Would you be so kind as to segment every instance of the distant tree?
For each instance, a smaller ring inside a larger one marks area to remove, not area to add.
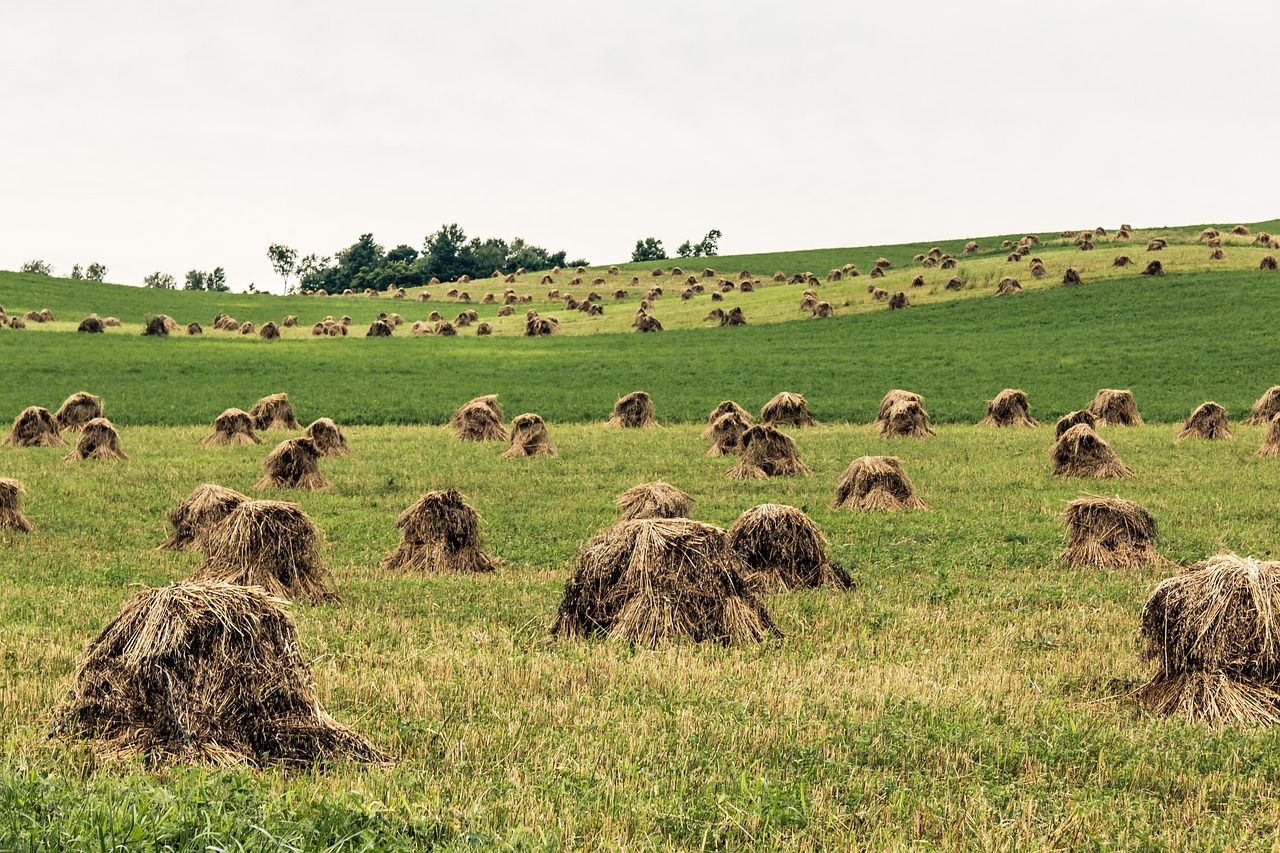
[[[39,259],[26,262],[20,267],[19,272],[47,276],[52,275],[53,270],[52,265]]]
[[[246,291],[251,294],[255,294],[258,292],[256,286],[255,282],[250,282]]]
[[[84,274],[81,265],[77,263],[73,267],[70,274],[70,278],[74,280],[79,280],[83,278]]]
[[[176,282],[173,276],[162,272],[156,271],[144,277],[144,287],[151,288],[172,290],[176,289]]]
[[[98,262],[90,263],[85,273],[85,278],[92,281],[101,282],[103,281],[108,270],[106,266]]]
[[[693,247],[695,256],[704,256],[709,257],[716,256],[718,252],[718,241],[722,235],[721,231],[717,229],[711,229],[704,237],[702,241]]]
[[[188,271],[185,276],[183,289],[189,291],[202,291],[206,289],[206,281],[208,273],[198,270],[193,269]]]
[[[385,256],[387,261],[391,263],[401,263],[409,265],[416,261],[419,256],[419,252],[415,249],[405,244],[401,244],[387,252]]]
[[[563,266],[574,267],[578,267],[580,266],[585,267],[590,266],[589,260],[582,258],[570,260]]]
[[[463,274],[471,274],[464,253],[466,246],[466,237],[464,231],[456,223],[444,225],[424,240],[422,253],[425,263],[425,271],[431,275],[446,281],[454,279]]]
[[[230,289],[227,283],[224,269],[220,266],[214,268],[206,280],[206,289],[210,291],[225,292]]]
[[[694,254],[694,250],[689,240],[685,240],[677,249],[677,256],[681,258],[689,258]]]
[[[660,240],[653,237],[648,237],[637,241],[635,248],[632,253],[631,260],[635,262],[653,261],[666,259],[667,255]]]
[[[289,280],[297,270],[298,252],[287,245],[272,243],[266,252],[276,274],[281,276],[287,293],[289,285]]]

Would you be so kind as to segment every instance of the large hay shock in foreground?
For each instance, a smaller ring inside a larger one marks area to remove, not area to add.
[[[352,455],[346,438],[339,427],[332,419],[323,417],[312,422],[304,432],[304,436],[312,441],[319,456],[325,456],[346,457]]]
[[[1280,456],[1280,413],[1272,417],[1269,423],[1267,433],[1263,443],[1258,452],[1258,456],[1265,457]]]
[[[1116,478],[1130,476],[1135,472],[1120,460],[1108,443],[1086,424],[1079,424],[1068,429],[1053,445],[1050,452],[1054,465],[1054,474],[1060,476],[1103,478]]]
[[[29,533],[35,528],[21,511],[21,497],[25,492],[25,487],[20,481],[13,479],[0,477],[0,530],[11,530],[23,533]]]
[[[809,410],[807,401],[803,395],[786,391],[778,393],[762,407],[760,419],[762,424],[772,426],[792,426],[797,427],[814,426],[818,423]]]
[[[911,399],[900,399],[892,404],[881,423],[880,434],[882,438],[901,437],[931,437],[935,435],[931,427],[930,420],[920,401]]]
[[[503,421],[502,411],[496,395],[485,395],[469,401],[455,411],[450,422],[457,439],[464,441],[507,441],[507,434]]]
[[[1063,518],[1067,533],[1067,546],[1059,558],[1069,566],[1126,569],[1167,562],[1154,548],[1158,537],[1155,519],[1137,503],[1119,498],[1086,497],[1072,501],[1068,506]]]
[[[1276,414],[1280,414],[1280,384],[1268,389],[1253,405],[1248,423],[1255,425],[1261,425],[1269,423]]]
[[[707,452],[707,456],[735,455],[740,452],[742,437],[751,426],[750,418],[743,413],[729,411],[717,417],[703,433],[703,437],[712,439],[712,444]]]
[[[621,520],[626,521],[641,519],[668,518],[687,518],[691,516],[693,505],[693,499],[679,488],[667,483],[659,481],[637,485],[629,489],[617,498],[616,502],[620,512]]]
[[[81,391],[73,394],[65,400],[53,416],[60,430],[80,430],[90,421],[96,418],[104,417],[104,413],[101,399],[93,394]]]
[[[744,480],[781,476],[808,475],[810,470],[799,459],[794,440],[771,426],[765,425],[756,425],[745,431],[740,439],[739,462],[726,473],[730,478]]]
[[[1142,657],[1157,664],[1155,676],[1136,692],[1139,702],[1150,711],[1208,725],[1280,723],[1280,573],[1280,562],[1266,562],[1225,554],[1213,557],[1161,582],[1147,599],[1141,614]]]
[[[744,579],[751,588],[763,592],[781,589],[790,590],[828,586],[845,589],[852,586],[852,580],[846,570],[828,560],[826,550],[826,539],[815,523],[801,511],[791,506],[775,504],[762,504],[747,510],[736,520],[728,532],[730,546],[745,563]]]
[[[607,425],[611,427],[628,428],[645,428],[658,426],[654,416],[654,409],[651,397],[646,391],[635,391],[625,395],[616,402]]]
[[[119,435],[114,426],[107,418],[95,418],[84,424],[74,449],[63,458],[68,461],[93,459],[108,460],[123,460],[128,458],[121,448]]]
[[[837,489],[835,507],[840,508],[855,508],[873,511],[927,510],[928,506],[917,495],[911,482],[897,458],[888,456],[864,456],[853,460],[841,477]]]
[[[336,598],[329,573],[322,563],[319,552],[321,536],[319,529],[299,507],[290,503],[261,500],[248,500],[239,504],[219,523],[201,537],[199,543],[205,553],[205,560],[192,579],[263,587],[269,594],[285,598],[303,597],[314,601]]]
[[[1038,427],[1038,421],[1031,417],[1029,410],[1029,400],[1026,392],[1016,389],[1004,389],[995,398],[988,402],[986,415],[980,423],[981,425],[1001,427]]]
[[[320,473],[318,463],[319,452],[314,441],[306,436],[281,441],[263,460],[264,475],[255,485],[255,489],[277,488],[300,489],[324,489],[330,485],[328,480]]]
[[[214,433],[201,441],[203,445],[223,446],[228,445],[251,445],[260,444],[261,440],[254,431],[252,417],[246,412],[237,408],[228,408],[215,418],[213,423]]]
[[[41,407],[32,406],[25,409],[15,417],[9,436],[5,439],[5,444],[22,447],[61,446],[65,444],[59,433],[58,425],[53,416],[48,410]]]
[[[1103,425],[1137,426],[1143,423],[1131,392],[1127,390],[1100,389],[1089,406],[1090,413]]]
[[[295,416],[293,408],[286,393],[276,393],[259,399],[250,410],[250,415],[253,419],[255,429],[262,430],[294,430],[299,429],[300,425]]]
[[[486,573],[496,570],[500,564],[483,551],[479,529],[479,516],[456,489],[428,492],[399,516],[394,524],[402,530],[402,541],[381,563],[382,569],[427,572]]]
[[[670,639],[731,644],[760,641],[768,636],[780,634],[763,604],[749,589],[742,576],[743,562],[729,546],[725,530],[686,519],[651,519],[619,522],[593,537],[579,553],[576,572],[568,582],[552,631],[556,636],[605,637],[648,648]]]
[[[159,547],[170,550],[192,550],[198,548],[203,537],[213,530],[229,515],[249,498],[233,490],[218,485],[205,483],[197,487],[188,498],[184,500],[168,513],[168,520],[173,532]]]
[[[278,601],[260,589],[229,584],[188,582],[144,591],[135,596],[90,645],[77,672],[72,695],[60,710],[54,730],[60,734],[94,739],[99,750],[112,755],[144,755],[156,763],[201,762],[219,764],[284,762],[306,764],[334,756],[363,761],[386,761],[386,757],[361,736],[336,723],[319,705],[308,664],[301,655],[294,623]]]

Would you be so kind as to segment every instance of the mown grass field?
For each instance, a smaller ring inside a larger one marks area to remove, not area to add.
[[[501,460],[497,445],[463,445],[438,426],[349,429],[354,456],[321,462],[334,487],[325,492],[289,493],[322,526],[343,602],[292,608],[326,708],[397,757],[390,768],[344,764],[304,771],[143,767],[99,762],[84,745],[47,740],[47,725],[85,645],[142,584],[164,584],[188,575],[197,557],[152,550],[164,536],[163,512],[198,483],[211,480],[248,492],[268,447],[199,447],[204,428],[124,428],[125,463],[62,463],[60,449],[0,449],[1,470],[26,482],[33,535],[0,534],[0,619],[5,675],[0,696],[0,849],[618,849],[844,849],[869,846],[1194,848],[1266,846],[1279,830],[1277,735],[1262,730],[1212,731],[1144,715],[1126,695],[1147,675],[1135,656],[1137,615],[1148,589],[1168,570],[1077,571],[1057,565],[1063,504],[1082,493],[1117,493],[1143,503],[1160,522],[1163,554],[1182,563],[1222,550],[1275,557],[1277,518],[1266,497],[1280,488],[1280,464],[1254,456],[1262,429],[1240,426],[1232,442],[1174,442],[1170,425],[1106,429],[1105,436],[1138,474],[1126,481],[1068,481],[1049,476],[1050,431],[943,426],[935,439],[883,441],[867,426],[829,426],[793,431],[811,477],[746,483],[725,479],[730,460],[706,457],[694,424],[634,432],[552,423],[558,459]],[[613,518],[612,498],[631,484],[664,477],[695,496],[697,518],[725,526],[756,502],[787,502],[804,509],[826,530],[834,556],[856,575],[855,591],[787,593],[768,600],[786,638],[748,648],[670,646],[654,651],[551,639],[547,630],[579,543]],[[381,573],[376,563],[398,540],[391,519],[425,489],[459,486],[482,513],[488,549],[506,563],[495,577],[410,577]],[[852,457],[883,451],[900,456],[931,512],[867,514],[832,509],[835,480]]]

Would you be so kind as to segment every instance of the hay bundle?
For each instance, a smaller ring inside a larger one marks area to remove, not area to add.
[[[708,419],[708,429],[702,435],[703,439],[711,437],[710,432],[710,425],[714,423],[720,416],[731,413],[739,415],[749,423],[751,419],[747,411],[733,400],[724,400],[717,405],[709,414]]]
[[[1155,588],[1144,605],[1140,621],[1143,659],[1157,664],[1156,674],[1136,692],[1139,702],[1151,712],[1209,725],[1240,724],[1272,725],[1280,722],[1280,646],[1278,618],[1280,611],[1280,562],[1243,559],[1233,554],[1220,554],[1166,579]]]
[[[20,481],[8,478],[0,477],[0,530],[12,530],[17,532],[26,533],[33,531],[34,527],[21,511],[21,497],[25,492],[25,487]]]
[[[745,280],[740,283],[739,288],[741,293],[749,293],[754,292],[755,283],[750,280]]]
[[[889,310],[901,310],[910,307],[910,303],[906,293],[901,290],[892,296],[889,302]]]
[[[472,322],[472,318],[468,312],[462,312],[456,316],[453,325],[457,328],[462,328],[470,326]]]
[[[1259,265],[1259,270],[1270,271],[1275,271],[1280,265],[1274,256],[1269,255],[1262,258]]]
[[[1050,452],[1054,465],[1054,475],[1061,476],[1103,478],[1128,477],[1134,472],[1118,458],[1108,443],[1104,440],[1087,424],[1078,424],[1069,428],[1057,439]]]
[[[1266,436],[1263,444],[1258,451],[1258,455],[1262,457],[1280,456],[1280,414],[1276,414],[1270,419]]]
[[[447,322],[438,323],[433,333],[438,336],[456,336],[457,332],[454,324]],[[550,334],[549,330],[546,334]]]
[[[389,337],[393,335],[393,329],[390,323],[382,319],[376,319],[371,324],[366,333],[366,337]]]
[[[1147,246],[1147,252],[1158,251],[1162,251],[1165,247],[1165,241],[1159,238],[1150,240]]]
[[[278,326],[273,321],[268,321],[259,329],[259,337],[264,340],[279,340],[281,336]]]
[[[186,334],[189,336],[198,336],[203,335],[203,327],[197,322],[191,322],[186,328]]]
[[[952,277],[947,282],[944,287],[945,290],[950,291],[958,291],[964,289],[965,283],[960,277]]]
[[[283,440],[263,460],[264,475],[255,485],[255,489],[279,488],[298,489],[324,489],[330,485],[319,471],[318,460],[320,453],[314,441],[306,436]]]
[[[785,273],[781,271],[776,271],[772,277],[772,280],[776,283],[786,283],[787,277]]]
[[[247,500],[234,507],[223,521],[208,530],[198,541],[206,557],[192,579],[262,587],[271,595],[286,598],[302,597],[314,601],[338,598],[332,587],[332,578],[320,559],[321,531],[296,504],[269,500]]]
[[[330,757],[379,762],[389,760],[361,736],[336,723],[320,706],[308,664],[301,654],[296,628],[281,602],[261,589],[230,584],[188,582],[139,592],[90,645],[78,669],[72,694],[59,711],[54,731],[63,735],[95,739],[98,750],[115,756],[145,756],[156,763],[203,762],[215,765],[285,763],[308,766]]]
[[[427,572],[485,573],[495,571],[500,564],[483,551],[480,535],[480,517],[456,489],[428,492],[398,516],[394,524],[401,529],[401,543],[383,559],[380,565],[382,569]]]
[[[1117,241],[1127,241],[1131,239],[1131,232],[1129,229],[1121,228],[1115,232],[1113,239]]]
[[[917,275],[911,280],[910,286],[914,288],[919,288],[925,286],[925,279],[923,275]]]
[[[1113,260],[1113,267],[1125,267],[1133,263],[1132,259],[1127,255],[1117,255]]]
[[[102,320],[95,314],[91,314],[83,319],[79,324],[77,328],[77,332],[82,333],[105,333],[105,326]]]
[[[41,323],[45,322],[42,313],[32,310],[23,315],[23,319],[28,322]]]
[[[246,321],[239,326],[239,333],[242,335],[252,335],[255,331],[254,323]]]
[[[1064,521],[1067,531],[1067,546],[1059,558],[1069,566],[1129,569],[1152,564],[1160,565],[1167,562],[1156,552],[1157,531],[1155,521],[1147,511],[1134,502],[1122,499],[1090,496],[1072,501],[1065,510]]]
[[[805,397],[800,394],[785,391],[777,394],[767,402],[761,411],[761,423],[772,426],[793,426],[797,427],[814,426],[818,423],[809,410]]]
[[[300,429],[300,425],[296,419],[293,408],[286,393],[276,393],[259,399],[250,410],[250,415],[253,420],[255,429],[262,430],[273,430],[277,429],[292,430]]]
[[[1070,428],[1079,424],[1084,424],[1095,430],[1097,424],[1097,418],[1086,409],[1070,412],[1060,418],[1055,425],[1055,439],[1059,438]]]
[[[350,456],[351,452],[345,436],[335,422],[329,418],[323,417],[312,422],[304,431],[304,436],[312,441],[319,456],[330,456],[343,457]]]
[[[476,326],[476,336],[490,336],[493,332],[492,326],[490,324],[481,322]]]
[[[835,507],[840,508],[855,508],[873,511],[927,510],[928,506],[918,497],[898,458],[887,456],[863,456],[854,460],[841,476],[837,489]]]
[[[19,316],[14,316],[9,319],[9,328],[16,330],[26,329],[25,320]]]
[[[839,269],[830,269],[826,276],[826,281],[831,282],[840,282],[843,278],[843,272]]]
[[[821,300],[813,309],[813,316],[817,318],[830,318],[834,316],[834,311],[830,303]]]
[[[510,458],[532,456],[554,456],[558,453],[550,440],[545,421],[542,417],[534,413],[524,413],[513,419],[510,432],[511,436],[509,448],[502,454],[502,458]]]
[[[1220,237],[1221,233],[1217,228],[1211,227],[1207,227],[1201,231],[1197,239],[1202,242],[1211,239],[1215,239]]]
[[[213,423],[214,433],[201,441],[205,445],[242,445],[259,444],[262,440],[255,434],[253,420],[249,413],[237,408],[228,408],[215,418]]]
[[[443,321],[443,317],[441,313],[437,311],[432,311],[428,316],[428,322],[438,323]]]
[[[707,452],[707,456],[735,455],[740,451],[743,434],[751,427],[750,417],[744,412],[739,410],[726,412],[714,417],[712,421],[703,434],[703,438],[712,439],[712,445]]]
[[[90,421],[104,416],[102,402],[100,398],[88,392],[81,391],[73,394],[64,401],[54,415],[59,430],[79,430]]]
[[[1080,247],[1081,251],[1093,251],[1095,248],[1094,244],[1091,239],[1082,242]]]
[[[424,321],[414,321],[410,327],[410,334],[414,336],[421,336],[433,334],[433,329]]]
[[[1280,385],[1268,388],[1253,405],[1250,416],[1247,423],[1257,425],[1269,423],[1274,416],[1280,412]]]
[[[1232,228],[1230,234],[1237,236],[1247,236],[1250,234],[1250,230],[1247,226],[1241,225],[1237,225]]]
[[[711,301],[716,302],[721,302],[724,298],[722,294],[718,292],[713,292],[711,295]]]
[[[158,548],[169,550],[194,550],[199,548],[204,538],[235,510],[250,499],[234,490],[217,485],[205,483],[199,486],[189,496],[170,511],[167,517],[172,530],[171,534]]]
[[[511,305],[504,305],[497,311],[497,316],[501,317],[512,316],[515,314],[515,308]]]
[[[616,503],[619,509],[620,520],[690,518],[694,501],[690,496],[678,488],[667,483],[659,481],[637,485],[629,489],[617,498]]]
[[[998,284],[996,292],[997,296],[1013,295],[1022,292],[1022,287],[1019,281],[1011,277],[1004,277]]]
[[[743,480],[782,476],[808,475],[809,470],[799,459],[794,440],[767,424],[751,426],[739,438],[739,462],[726,473],[730,478]]]
[[[969,241],[964,246],[962,250],[963,254],[973,254],[978,251],[979,247],[978,243],[975,241]]]
[[[1040,424],[1030,416],[1028,395],[1023,391],[1016,389],[1004,389],[987,403],[987,414],[979,424],[1000,427],[1034,427]]]
[[[1137,426],[1143,423],[1136,406],[1132,393],[1128,390],[1100,389],[1089,405],[1089,412],[1103,425]]]
[[[921,263],[922,267],[929,269],[935,268],[938,266],[939,262],[937,258],[932,256],[926,256]]]
[[[743,576],[749,587],[762,592],[803,589],[830,586],[846,589],[854,585],[846,570],[829,561],[826,552],[826,539],[815,523],[800,510],[790,506],[775,504],[762,504],[749,509],[739,517],[728,531],[729,544],[746,566]]]
[[[636,331],[640,333],[654,333],[663,331],[663,327],[660,321],[656,317],[646,314],[639,318],[635,325]]]
[[[430,293],[426,291],[422,291],[417,295],[416,301],[423,302],[430,301],[431,297]]]
[[[721,326],[730,327],[740,327],[748,325],[745,316],[741,307],[735,306],[722,316],[720,323]]]
[[[1164,270],[1162,264],[1159,260],[1151,260],[1145,267],[1140,274],[1144,276],[1160,276],[1164,274]]]
[[[651,272],[651,277],[662,277],[666,275],[662,268],[654,268]]]
[[[1210,261],[1219,261],[1225,259],[1225,252],[1220,248],[1214,248],[1209,257]]]
[[[882,425],[887,421],[892,407],[900,401],[914,401],[923,405],[923,397],[913,392],[900,389],[892,389],[885,394],[881,402],[873,425]]]
[[[22,447],[51,446],[60,446],[65,443],[59,434],[58,424],[53,415],[41,407],[32,406],[25,409],[15,417],[9,436],[5,439],[5,444]]]
[[[63,458],[67,461],[94,459],[111,460],[122,460],[128,458],[121,448],[119,435],[112,423],[104,417],[97,417],[83,424],[80,430],[80,435],[73,450]]]
[[[878,266],[873,268],[870,274],[870,279],[878,279],[884,277],[884,269]]]
[[[163,315],[147,316],[142,334],[144,336],[168,336],[169,330]]]
[[[656,427],[657,423],[653,415],[653,403],[649,393],[642,391],[635,391],[625,395],[615,403],[610,418],[607,422],[607,426],[625,428],[639,428]]]
[[[568,583],[551,633],[563,637],[604,637],[647,648],[669,640],[711,641],[727,645],[758,641],[780,634],[761,601],[750,591],[742,577],[743,563],[729,545],[725,530],[686,519],[646,519],[616,523],[589,540],[579,553],[576,571]]]
[[[1269,246],[1272,241],[1272,235],[1265,231],[1258,232],[1253,241],[1254,245]]]
[[[948,270],[954,269],[959,265],[955,258],[948,256],[944,256],[939,263],[939,269]]]
[[[239,329],[239,323],[233,318],[227,315],[221,313],[215,316],[213,327],[215,330],[226,331],[234,331]]]
[[[1033,277],[1038,279],[1044,277],[1047,271],[1042,261],[1035,259],[1030,265],[1029,270]]]
[[[899,437],[930,437],[934,435],[928,415],[919,400],[903,399],[894,403],[889,409],[880,426],[880,434],[882,438]]]
[[[298,318],[294,315],[286,315],[282,321],[282,327],[291,328],[299,326]]]
[[[1227,410],[1221,405],[1212,401],[1208,401],[1198,406],[1189,416],[1178,436],[1180,438],[1230,439],[1232,434],[1229,428]]]
[[[1074,268],[1068,267],[1064,273],[1062,281],[1062,286],[1077,286],[1082,284],[1082,280],[1080,275]]]

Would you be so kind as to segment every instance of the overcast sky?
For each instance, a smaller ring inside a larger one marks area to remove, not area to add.
[[[1010,231],[1264,219],[1280,215],[1276,162],[1280,128],[1276,81],[1280,2],[1256,2],[753,2],[407,2],[75,2],[6,0],[0,9],[0,269],[41,257],[65,275],[73,263],[105,262],[109,280],[136,283],[148,272],[224,266],[234,287],[278,285],[264,255],[273,240],[327,255],[370,230],[384,245],[413,244],[445,222],[458,222],[470,236],[516,236],[601,263],[626,259],[637,238],[655,234],[669,247],[719,227],[723,253],[939,239]]]

